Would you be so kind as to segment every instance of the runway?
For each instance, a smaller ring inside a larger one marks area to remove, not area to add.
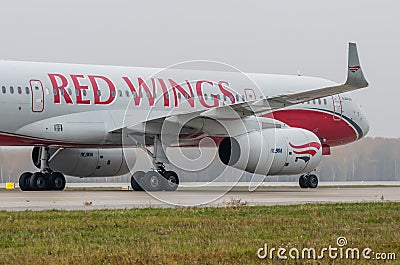
[[[17,190],[0,192],[0,210],[14,211],[31,210],[49,210],[53,209],[66,210],[116,209],[127,208],[164,207],[195,206],[200,206],[221,207],[243,203],[250,206],[257,205],[283,205],[309,203],[358,202],[400,201],[400,187],[343,187],[337,188],[327,187],[323,187],[315,189],[303,189],[292,187],[264,187],[254,192],[250,192],[244,189],[235,190],[225,193],[225,190],[220,188],[211,190],[179,190],[175,192],[157,192],[151,193],[119,190],[101,191],[66,191],[22,192]]]

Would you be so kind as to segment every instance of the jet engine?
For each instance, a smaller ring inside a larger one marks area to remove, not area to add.
[[[219,146],[219,156],[221,161],[225,164],[244,171],[264,175],[286,175],[308,173],[317,167],[320,162],[322,155],[322,146],[320,141],[316,135],[310,131],[298,128],[279,128],[277,129],[269,129],[254,131],[242,135],[224,138]]]
[[[101,177],[118,176],[126,174],[130,172],[129,168],[132,168],[136,161],[136,154],[134,149],[130,150],[120,148],[100,149],[78,149],[72,148],[64,149],[50,148],[50,157],[55,156],[49,161],[49,165],[52,170],[64,173],[66,175],[80,177]],[[32,158],[35,166],[39,168],[40,162],[40,147],[35,147],[32,152]]]

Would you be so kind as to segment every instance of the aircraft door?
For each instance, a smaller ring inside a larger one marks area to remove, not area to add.
[[[252,101],[256,99],[256,96],[254,90],[251,88],[246,88],[244,89],[246,100],[248,101]]]
[[[32,80],[30,81],[32,100],[32,111],[35,112],[42,112],[44,109],[44,90],[41,81],[37,80]]]
[[[342,119],[342,102],[340,96],[341,95],[333,95],[332,97],[333,103],[333,107],[335,115],[333,117],[334,120],[339,121]]]

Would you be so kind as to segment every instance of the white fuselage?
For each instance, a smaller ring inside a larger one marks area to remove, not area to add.
[[[211,109],[221,106],[262,99],[295,92],[335,85],[332,81],[310,77],[261,74],[250,74],[188,70],[99,66],[20,62],[0,62],[0,145],[37,145],[60,146],[90,146],[94,147],[117,146],[121,144],[121,139],[113,137],[112,133],[125,126],[131,126],[155,119],[179,114]],[[368,123],[364,115],[348,96],[343,97],[338,95],[296,105],[283,110],[300,110],[317,111],[332,115],[331,119],[344,120],[348,127],[352,127],[355,135],[355,140],[365,135],[368,130]],[[349,142],[336,139],[332,146]],[[291,125],[283,116],[280,120]]]

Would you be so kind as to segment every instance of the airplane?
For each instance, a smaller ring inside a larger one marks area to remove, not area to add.
[[[323,155],[329,155],[331,147],[347,144],[360,139],[368,133],[369,127],[368,121],[360,108],[347,93],[368,86],[360,65],[356,43],[349,43],[347,81],[342,84],[316,77],[232,72],[86,65],[0,61],[0,122],[0,146],[33,146],[32,161],[39,171],[22,173],[19,179],[19,187],[23,191],[63,190],[66,184],[65,175],[80,177],[120,176],[131,172],[136,160],[135,154],[129,151],[138,148],[145,150],[152,160],[154,168],[146,172],[137,171],[130,175],[133,191],[175,191],[179,185],[179,177],[175,171],[166,168],[174,157],[169,156],[166,148],[180,148],[200,146],[205,138],[212,140],[222,163],[227,166],[260,175],[299,175],[299,185],[303,188],[317,188],[319,178],[313,173],[319,164]]]

